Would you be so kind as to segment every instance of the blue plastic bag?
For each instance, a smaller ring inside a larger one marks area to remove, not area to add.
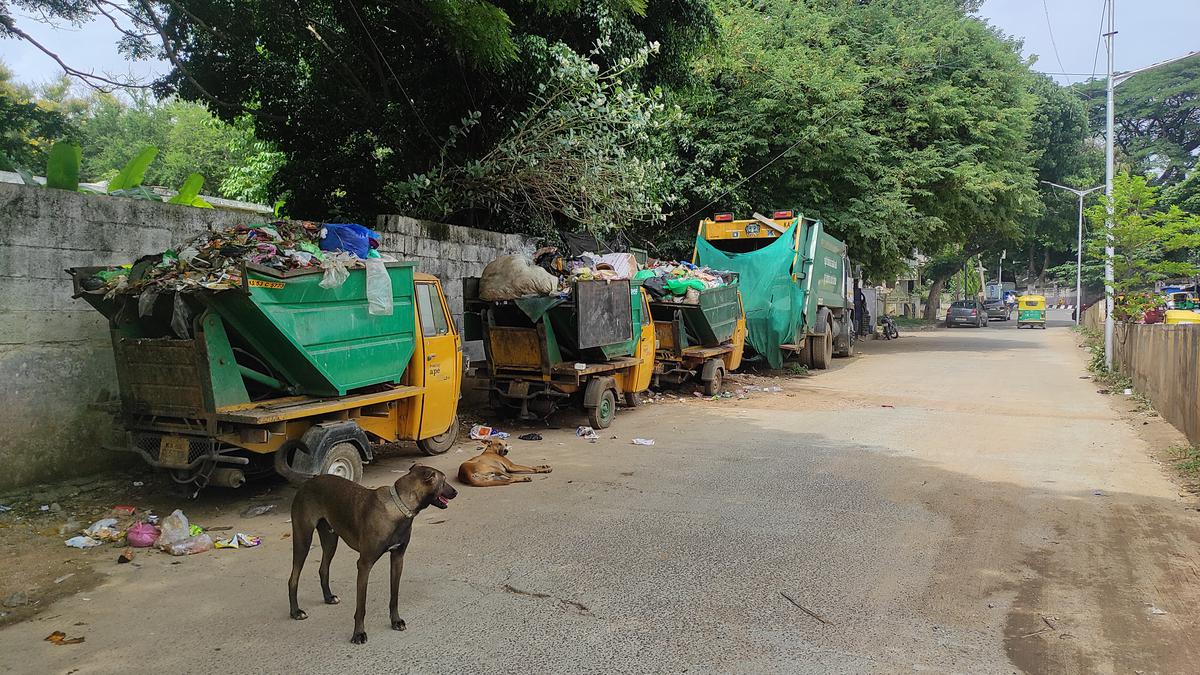
[[[372,230],[361,225],[352,223],[348,224],[341,224],[329,223],[324,226],[320,243],[321,251],[344,251],[352,254],[361,259],[366,259],[371,249],[370,243],[372,239],[379,241],[380,235]]]

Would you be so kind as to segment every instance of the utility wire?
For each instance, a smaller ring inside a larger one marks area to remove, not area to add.
[[[426,125],[414,101],[408,94],[399,78],[385,55],[379,47],[359,11],[354,0],[349,0],[348,3],[372,46],[391,75],[405,99],[409,104],[418,122],[425,133],[436,146],[440,143]]]
[[[690,214],[677,221],[666,230],[669,234],[677,231],[682,225],[689,224],[694,217],[702,213],[782,158],[804,142],[812,139],[811,135],[839,117],[837,114],[822,119],[806,130],[810,132],[807,136],[801,138],[774,156],[753,172],[742,179],[719,195]],[[929,71],[946,67],[954,67],[955,63],[934,63],[921,66],[912,66],[901,74],[907,75],[923,71]],[[864,94],[882,86],[884,82],[880,80],[863,88],[860,93]]]
[[[1097,31],[1097,37],[1092,70],[1088,80],[1095,79],[1098,58],[1104,31],[1104,23],[1109,0],[1105,0],[1102,6],[1100,25]]]
[[[1052,23],[1050,17],[1048,9],[1047,0],[1042,0],[1045,18],[1051,45],[1057,62],[1061,70],[1065,70],[1058,51],[1052,27]],[[1075,84],[1068,78],[1068,82],[1071,84]]]

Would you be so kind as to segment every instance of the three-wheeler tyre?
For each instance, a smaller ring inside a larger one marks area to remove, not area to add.
[[[457,413],[452,419],[449,427],[446,431],[439,435],[417,441],[417,447],[424,454],[428,456],[434,456],[444,454],[456,443],[459,432],[459,419]]]
[[[701,372],[701,380],[703,384],[703,392],[705,396],[713,396],[721,393],[724,373],[724,362],[720,359],[715,358],[705,362]]]
[[[320,470],[320,474],[329,474],[338,476],[354,482],[359,482],[363,474],[363,464],[358,448],[352,443],[343,441],[334,445],[326,453]]]
[[[589,422],[594,429],[604,429],[610,426],[616,413],[617,407],[615,394],[611,388],[606,388],[600,395],[598,403],[594,406],[588,407]]]

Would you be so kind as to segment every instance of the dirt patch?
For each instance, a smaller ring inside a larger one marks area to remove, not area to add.
[[[0,575],[0,604],[0,627],[39,616],[58,599],[92,590],[103,583],[127,544],[122,541],[82,550],[67,547],[63,542],[101,518],[115,517],[121,530],[153,513],[163,518],[179,507],[193,522],[207,528],[234,526],[246,505],[269,503],[287,504],[288,484],[277,481],[251,485],[244,494],[211,487],[194,500],[178,494],[166,477],[150,472],[130,471],[33,486],[0,495],[0,504],[7,508],[0,515],[0,566],[7,570],[20,570],[19,574]],[[140,567],[144,555],[167,555],[147,548],[129,564]],[[133,514],[113,508],[117,507],[133,507]],[[214,538],[224,531],[213,531]]]

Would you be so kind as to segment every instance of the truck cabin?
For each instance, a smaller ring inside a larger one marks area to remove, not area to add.
[[[788,230],[795,218],[794,212],[790,210],[773,211],[770,218],[763,216],[747,219],[736,219],[734,214],[730,212],[715,213],[711,218],[706,218],[700,221],[698,235],[712,244],[717,248],[728,253],[742,253],[757,250],[777,240]]]

